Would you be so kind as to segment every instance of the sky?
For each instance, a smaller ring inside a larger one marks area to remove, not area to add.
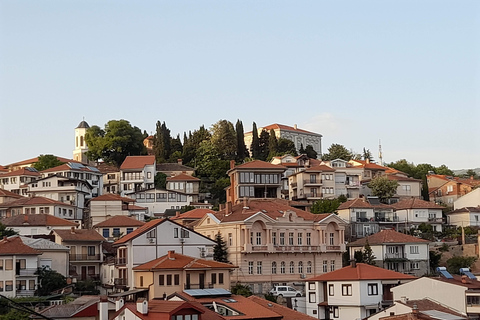
[[[0,0],[0,164],[4,165],[46,154],[72,158],[75,127],[83,120],[103,128],[109,120],[125,119],[142,130],[153,133],[157,121],[165,122],[173,136],[198,129],[202,124],[208,128],[219,120],[242,121],[246,132],[251,130],[254,121],[260,127],[276,123],[292,126],[322,134],[322,151],[327,152],[331,144],[338,143],[357,153],[369,148],[377,161],[380,140],[385,163],[404,159],[415,164],[447,165],[451,169],[480,168],[480,1],[407,1],[346,1],[285,1],[279,0],[203,1],[45,0]]]

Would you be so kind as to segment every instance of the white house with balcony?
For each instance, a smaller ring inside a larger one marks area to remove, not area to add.
[[[91,226],[95,225],[116,216],[127,216],[132,217],[140,221],[144,221],[147,208],[136,205],[134,199],[127,197],[123,197],[116,194],[105,194],[95,198],[90,201],[90,216],[88,225]]]
[[[413,198],[404,199],[396,203],[392,204],[399,219],[407,228],[417,227],[423,223],[430,224],[435,232],[441,232],[443,223],[442,212],[444,207],[431,202],[411,197]]]
[[[337,270],[305,280],[306,304],[306,314],[321,319],[363,319],[377,312],[384,306],[384,302],[391,301],[392,297],[390,289],[401,283],[407,282],[416,279],[415,277],[373,266],[366,264],[352,262],[351,266],[347,266]]]
[[[447,224],[452,225],[459,227],[465,227],[469,226],[476,227],[480,227],[480,205],[475,207],[465,207],[453,210],[447,214]]]
[[[155,156],[128,156],[124,161],[120,167],[120,175],[121,195],[124,196],[138,191],[150,189],[154,188],[154,180],[156,172],[156,165]]]
[[[27,196],[28,192],[27,184],[35,181],[41,177],[41,175],[35,168],[31,167],[24,167],[17,170],[5,173],[0,174],[0,188],[23,196]]]

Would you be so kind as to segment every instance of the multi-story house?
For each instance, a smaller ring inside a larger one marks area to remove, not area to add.
[[[480,188],[476,188],[476,189],[461,197],[454,201],[454,209],[460,209],[466,207],[475,207],[480,206]]]
[[[458,312],[469,319],[476,319],[480,318],[480,283],[468,270],[468,268],[464,269],[464,275],[451,275],[444,269],[439,271],[442,275],[438,277],[423,277],[393,288],[391,290],[394,300],[399,300],[405,297],[411,300],[417,300],[427,298],[431,299],[444,306],[450,309]]]
[[[353,261],[351,265],[325,274],[310,278],[306,280],[306,314],[321,319],[363,319],[381,310],[384,302],[392,300],[390,289],[402,283],[417,279],[412,276],[370,265],[361,263],[356,263]]]
[[[476,227],[480,227],[480,206],[475,207],[465,207],[457,209],[447,213],[447,224],[456,226],[457,227],[465,227],[469,226]]]
[[[70,276],[69,275],[69,255],[70,249],[67,247],[42,238],[37,238],[25,237],[21,236],[20,238],[24,244],[36,250],[41,254],[38,258],[38,268],[48,268],[56,271],[66,277]]]
[[[454,201],[470,192],[476,187],[480,185],[480,180],[474,180],[473,178],[467,179],[462,178],[443,175],[431,174],[427,174],[427,181],[429,193],[429,198],[431,202],[434,202],[439,204],[443,204],[451,207],[454,203]]]
[[[128,156],[124,161],[120,167],[121,191],[122,196],[135,192],[154,188],[154,180],[156,172],[156,165],[155,156]]]
[[[186,174],[182,173],[174,176],[167,177],[166,189],[170,191],[175,191],[192,197],[192,202],[198,202],[199,200],[200,179]]]
[[[362,167],[352,165],[352,164],[344,160],[340,159],[336,159],[328,162],[328,165],[334,169],[335,169],[335,198],[341,195],[345,195],[348,199],[352,199],[356,198],[360,196],[361,180],[363,169]]]
[[[71,205],[48,198],[34,196],[32,197],[22,197],[17,200],[0,204],[0,217],[5,218],[25,214],[49,214],[64,219],[73,220],[73,222],[80,223],[81,221],[74,218],[75,208]]]
[[[200,258],[211,258],[215,242],[212,240],[198,233],[168,219],[155,219],[145,224],[141,227],[122,237],[113,244],[117,251],[117,255],[115,263],[114,276],[113,283],[118,290],[127,287],[133,287],[134,272],[133,268],[163,256],[172,250],[190,256]]]
[[[308,130],[299,129],[296,124],[292,127],[280,124],[273,124],[265,127],[259,127],[257,130],[257,136],[259,136],[262,131],[265,130],[270,133],[271,129],[275,132],[275,136],[278,138],[282,138],[287,139],[294,142],[296,150],[299,151],[303,145],[304,148],[309,145],[313,147],[314,151],[317,152],[319,159],[322,154],[322,135],[317,133],[306,131]],[[250,150],[251,145],[253,137],[253,132],[251,131],[244,134],[244,139],[247,150]]]
[[[363,170],[361,172],[360,181],[362,181],[372,179],[373,179],[378,176],[384,175],[388,169],[388,168],[377,164],[372,162],[369,161],[371,160],[353,160],[353,159],[349,161],[350,166],[358,168]]]
[[[78,229],[72,228],[69,230],[64,230],[54,229],[52,232],[55,238],[55,243],[71,248],[69,257],[70,263],[70,276],[80,281],[91,279],[95,281],[100,281],[100,267],[103,261],[102,244],[105,240],[99,233],[94,230],[86,229]]]
[[[152,188],[152,189],[137,191],[128,195],[128,196],[145,208],[147,214],[152,217],[156,215],[164,215],[167,210],[180,210],[185,207],[193,204],[194,196],[182,192],[173,190],[159,189]]]
[[[121,190],[120,185],[120,171],[117,167],[105,164],[106,163],[100,163],[95,166],[103,175],[103,190],[102,194],[112,193],[113,194],[120,194]]]
[[[227,189],[227,202],[236,203],[245,198],[281,198],[282,175],[286,169],[285,167],[258,160],[254,160],[237,166],[234,165],[234,161],[231,162],[230,170],[227,172],[230,178],[231,184]]]
[[[126,235],[132,232],[145,224],[146,223],[127,216],[117,215],[108,219],[96,224],[92,227],[107,240],[110,241],[114,241],[125,235]]]
[[[408,229],[409,228],[416,227],[423,223],[432,225],[434,231],[441,232],[443,223],[442,212],[444,207],[431,202],[422,200],[417,198],[406,198],[396,203],[392,204],[399,219],[403,224],[404,228]]]
[[[86,206],[87,199],[91,196],[93,188],[87,181],[81,180],[75,178],[65,177],[63,175],[55,174],[37,180],[28,184],[29,196],[39,196],[49,198],[72,206],[74,209],[73,215],[68,215],[67,219],[83,220],[87,204]]]
[[[375,257],[376,265],[383,268],[416,276],[422,276],[430,273],[429,256],[429,241],[412,236],[390,229],[386,229],[373,234],[369,236],[355,241],[348,244],[350,257],[354,257],[356,251],[362,251],[368,242]]]
[[[35,181],[41,178],[41,174],[35,169],[31,167],[24,167],[17,170],[6,173],[0,174],[0,188],[20,195],[25,196],[28,194],[28,189],[27,184]]]
[[[399,219],[392,206],[380,203],[377,198],[373,197],[363,198],[358,198],[342,203],[337,210],[339,216],[348,223],[347,232],[348,239],[353,240],[364,237],[377,232],[383,228],[397,228],[401,221]]]
[[[133,268],[135,277],[134,286],[137,289],[149,289],[149,298],[161,298],[176,292],[191,289],[202,289],[215,288],[230,290],[231,285],[230,278],[230,274],[236,267],[230,264],[183,255],[171,250],[165,255],[156,259]]]
[[[66,229],[70,230],[72,227],[76,228],[80,225],[72,221],[57,217],[50,214],[41,213],[37,214],[25,214],[15,215],[1,220],[1,223],[17,232],[19,235],[26,236],[49,235],[52,229]]]
[[[0,204],[2,204],[8,202],[9,202],[22,198],[22,196],[12,192],[0,188]]]
[[[38,282],[38,277],[36,273],[38,265],[38,256],[42,253],[24,244],[19,236],[12,236],[14,237],[5,238],[0,241],[0,292],[7,297],[33,296]]]
[[[342,263],[342,254],[345,250],[344,234],[345,222],[334,214],[313,214],[290,206],[288,201],[280,199],[245,199],[243,203],[232,205],[228,202],[224,211],[213,214],[208,213],[195,225],[195,230],[212,239],[219,233],[226,242],[228,250],[228,261],[240,267],[234,271],[231,277],[233,283],[238,282],[250,285],[254,293],[264,293],[271,289],[272,285],[287,283],[293,285],[304,278],[325,273],[339,268]]]
[[[105,194],[95,198],[90,201],[90,216],[88,225],[91,226],[95,225],[115,216],[131,216],[140,221],[144,221],[148,208],[136,206],[133,198],[125,197],[115,194]]]
[[[386,176],[389,180],[397,181],[398,185],[395,195],[389,199],[389,203],[393,204],[401,200],[413,198],[421,199],[422,181],[418,179],[411,178],[404,174],[398,171],[394,173],[387,173]],[[365,196],[371,196],[372,194],[371,189],[367,186],[371,182],[371,178],[366,180],[362,181],[361,193]]]
[[[323,198],[335,198],[335,179],[334,181],[335,170],[329,166],[323,165],[311,167],[293,174],[288,177],[289,187],[289,199],[296,201],[301,201],[314,202]]]
[[[181,174],[186,174],[192,176],[194,175],[195,171],[195,169],[191,167],[184,165],[183,164],[182,159],[178,159],[176,163],[158,163],[156,166],[156,170],[157,172],[161,172],[165,174],[169,177],[175,176]]]

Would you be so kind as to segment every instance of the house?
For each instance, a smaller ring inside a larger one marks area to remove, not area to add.
[[[171,218],[171,220],[188,227],[192,223],[198,221],[202,218],[208,213],[214,213],[216,212],[210,209],[201,209],[197,208],[183,213],[177,212],[176,216]]]
[[[124,196],[133,192],[154,188],[154,179],[156,172],[156,165],[155,156],[127,156],[120,167],[120,173],[121,195]]]
[[[442,217],[442,211],[444,207],[431,202],[422,200],[417,198],[408,198],[392,204],[400,221],[404,222],[406,229],[414,227],[416,228],[423,223],[431,225],[434,231],[438,232],[442,231],[443,218]]]
[[[132,232],[122,237],[113,244],[117,251],[117,257],[115,262],[114,279],[114,283],[117,289],[121,289],[127,287],[133,287],[134,271],[134,267],[141,265],[163,256],[172,250],[190,256],[200,258],[212,258],[211,254],[215,243],[214,241],[169,219],[156,219],[148,222]]]
[[[42,268],[46,267],[56,271],[66,277],[69,277],[69,255],[70,249],[67,247],[42,238],[35,239],[35,238],[26,237],[20,236],[21,239],[24,244],[36,250],[42,254],[38,258],[38,262],[37,267]]]
[[[41,178],[41,174],[33,167],[25,167],[6,173],[0,174],[0,188],[15,193],[19,195],[26,196],[28,192],[27,184],[35,181]]]
[[[23,214],[17,215],[2,219],[1,223],[17,232],[20,235],[25,236],[48,235],[50,234],[52,229],[65,229],[69,230],[73,227],[78,228],[78,224],[72,221],[57,217],[50,214],[44,214]]]
[[[14,237],[5,238],[0,241],[0,291],[4,295],[8,297],[33,296],[38,284],[38,277],[36,273],[38,265],[38,256],[42,253],[38,251],[23,243],[23,242],[19,236],[12,236]]]
[[[165,294],[170,295],[177,291],[181,291],[185,289],[193,289],[218,288],[230,290],[231,285],[230,278],[230,274],[236,267],[230,264],[183,255],[170,250],[167,254],[156,259],[133,268],[135,278],[134,283],[135,289],[148,289],[150,298],[162,298]]]
[[[392,206],[380,203],[376,197],[371,197],[367,198],[363,197],[346,201],[339,206],[337,210],[338,216],[348,223],[347,233],[348,239],[353,239],[353,240],[373,234],[384,228],[394,228],[398,229],[398,225],[401,223]]]
[[[320,199],[331,199],[336,197],[335,190],[335,169],[325,165],[319,165],[317,166],[311,167],[293,174],[288,177],[289,187],[289,199],[296,201],[301,201],[314,202]]]
[[[96,225],[115,216],[129,216],[143,222],[147,213],[147,208],[138,206],[135,205],[135,200],[131,198],[122,196],[115,194],[105,194],[95,198],[90,201],[90,210],[89,225]]]
[[[447,213],[447,222],[449,225],[453,225],[457,227],[465,227],[469,226],[476,227],[480,227],[480,205],[476,207],[465,207],[457,209]]]
[[[422,180],[408,177],[407,175],[398,171],[393,171],[389,168],[386,172],[391,171],[385,174],[388,180],[392,181],[396,181],[398,184],[397,189],[394,195],[388,200],[390,204],[396,203],[401,200],[413,198],[421,199]],[[364,196],[371,196],[372,192],[368,185],[373,179],[367,179],[362,181],[362,186],[361,191]]]
[[[78,281],[91,280],[98,281],[100,278],[100,267],[103,261],[102,244],[105,240],[99,233],[94,230],[86,229],[78,229],[72,228],[69,230],[54,229],[51,234],[55,236],[55,243],[71,248],[69,257],[70,263],[70,276],[78,280]]]
[[[307,314],[320,319],[363,319],[379,311],[382,307],[382,303],[393,300],[390,289],[401,283],[407,282],[416,279],[414,276],[404,274],[370,265],[352,261],[352,264],[337,270],[305,280],[306,284]]]
[[[167,212],[170,211],[180,210],[187,206],[192,205],[194,200],[197,196],[174,190],[158,189],[152,188],[145,190],[140,190],[129,194],[128,197],[135,199],[135,201],[143,206],[150,217],[161,215],[168,215]]]
[[[93,226],[94,229],[106,239],[109,241],[114,241],[121,237],[121,236],[126,235],[132,232],[145,224],[145,222],[137,220],[133,218],[126,216],[121,215],[117,215],[112,217]]]
[[[40,159],[37,157],[29,159],[25,160],[24,160],[4,166],[4,169],[8,172],[16,171],[17,170],[28,167],[32,167],[33,169],[33,165]],[[71,159],[63,158],[64,157],[55,156],[59,161],[64,163],[69,162],[78,162]]]
[[[2,204],[8,202],[9,202],[22,198],[22,196],[18,194],[11,192],[7,190],[3,189],[0,188],[0,204]]]
[[[466,207],[475,207],[480,206],[480,188],[477,188],[472,191],[458,198],[454,201],[454,210]]]
[[[96,167],[103,175],[103,190],[102,194],[112,193],[113,194],[119,194],[121,189],[120,186],[120,170],[115,166],[109,165],[103,162],[97,164]]]
[[[80,222],[74,217],[75,208],[71,205],[48,198],[36,196],[30,197],[22,197],[17,200],[1,204],[0,205],[0,215],[2,218],[6,218],[18,215],[29,214],[46,214],[53,215],[60,218],[71,220],[76,223]]]
[[[116,303],[103,297],[99,296],[84,295],[77,298],[73,301],[66,304],[60,304],[52,305],[38,312],[44,317],[34,315],[30,316],[35,319],[50,319],[61,320],[70,319],[93,320],[108,320],[115,312]]]
[[[182,159],[178,159],[176,163],[158,163],[156,166],[156,171],[159,172],[163,173],[167,175],[167,177],[172,177],[181,174],[185,174],[191,176],[193,176],[195,172],[195,169],[191,167],[184,165],[183,164]]]
[[[266,130],[269,134],[271,130],[273,130],[277,139],[282,138],[292,141],[295,145],[296,150],[299,151],[303,145],[304,148],[310,145],[313,149],[317,154],[320,158],[322,154],[322,135],[317,133],[312,132],[298,128],[296,124],[293,127],[285,125],[279,124],[274,124],[263,127],[259,127],[256,133],[258,137],[262,131]],[[252,131],[244,133],[244,139],[247,150],[250,150],[252,142],[253,136]]]
[[[235,166],[234,160],[230,163],[230,170],[226,173],[230,176],[231,185],[227,189],[227,201],[235,204],[244,198],[281,198],[281,179],[282,175],[286,169],[285,167],[258,160],[255,160]]]
[[[385,229],[366,237],[350,243],[347,245],[350,253],[350,257],[354,257],[356,251],[362,251],[368,242],[376,259],[375,260],[377,266],[390,270],[411,274],[415,276],[421,276],[430,273],[429,256],[429,241],[422,239],[389,229]]]
[[[360,181],[366,181],[364,180],[374,179],[374,178],[385,174],[388,169],[388,168],[381,165],[379,165],[370,161],[369,159],[365,160],[357,160],[352,159],[348,163],[352,166],[363,170],[360,177]]]
[[[226,242],[228,250],[228,261],[240,267],[234,271],[231,277],[233,283],[238,282],[250,285],[254,293],[264,293],[271,289],[272,285],[286,283],[293,284],[308,276],[318,275],[341,267],[341,255],[345,250],[344,236],[345,222],[334,214],[313,214],[290,206],[289,201],[280,199],[244,199],[243,203],[232,205],[228,202],[224,211],[213,214],[208,213],[194,226],[196,231],[212,239],[219,233]]]
[[[440,272],[442,276],[436,277],[423,277],[397,287],[391,289],[394,300],[399,300],[403,297],[413,300],[428,298],[470,319],[478,319],[480,316],[480,282],[472,275],[467,271],[471,275],[451,275],[443,268]]]
[[[430,201],[435,203],[442,204],[449,206],[453,206],[454,201],[472,191],[476,187],[480,185],[480,180],[474,180],[473,178],[467,179],[456,177],[449,176],[445,175],[439,175],[430,173],[426,175],[427,181]]]

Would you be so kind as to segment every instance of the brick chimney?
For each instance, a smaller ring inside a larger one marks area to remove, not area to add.
[[[75,234],[75,227],[71,227],[71,233],[74,234]]]
[[[228,202],[230,201],[226,202],[225,210],[225,214],[227,215],[231,213],[232,211],[232,202]]]
[[[168,250],[168,259],[173,260],[175,260],[174,253],[175,255],[175,251],[174,250],[170,250],[169,252]]]
[[[235,160],[230,160],[230,169],[233,169],[235,166]]]
[[[356,268],[356,260],[355,259],[351,259],[350,261],[351,265],[352,268]]]
[[[182,159],[177,159],[177,163],[180,165],[184,164],[183,163]]]
[[[180,211],[176,211],[176,213],[175,217],[178,218],[180,215]]]

